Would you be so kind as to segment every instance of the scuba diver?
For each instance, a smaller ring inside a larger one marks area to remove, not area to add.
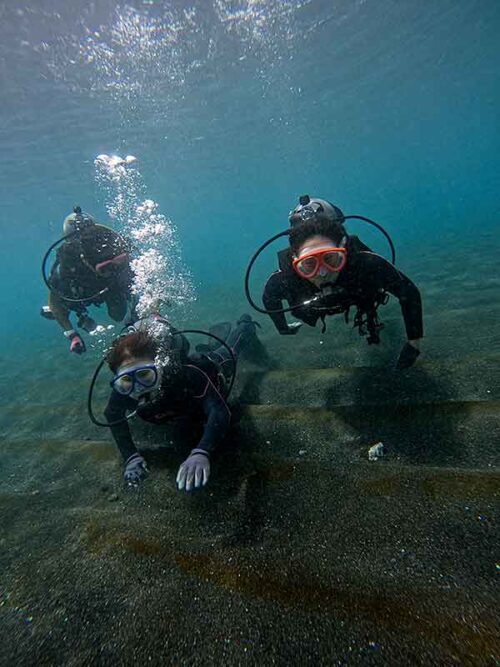
[[[162,424],[181,417],[187,417],[204,422],[203,434],[199,442],[179,468],[176,481],[179,490],[190,491],[205,485],[209,480],[211,456],[226,434],[230,425],[231,413],[227,403],[227,398],[234,382],[237,356],[256,342],[260,347],[256,332],[257,325],[249,315],[242,315],[233,329],[228,322],[218,326],[226,329],[220,338],[211,334],[221,344],[208,346],[204,345],[197,346],[198,352],[192,354],[185,333],[205,333],[196,330],[177,331],[164,319],[156,315],[144,319],[127,328],[124,334],[115,340],[105,358],[96,369],[89,393],[89,415],[96,425],[109,426],[124,462],[124,483],[130,487],[137,487],[148,473],[145,460],[134,444],[129,426],[127,412],[131,411],[142,419],[154,424]],[[95,420],[91,407],[93,386],[101,367],[106,362],[113,374],[112,391],[105,411],[106,423]]]
[[[134,299],[131,294],[131,285],[133,276],[130,264],[131,243],[113,230],[95,222],[92,216],[82,212],[80,207],[76,206],[71,214],[66,217],[63,224],[64,236],[51,246],[45,255],[42,267],[43,278],[49,289],[48,305],[41,308],[41,315],[47,319],[56,320],[63,330],[65,337],[69,340],[71,353],[82,354],[87,350],[83,339],[70,322],[70,311],[75,312],[78,317],[77,326],[91,334],[98,325],[89,315],[86,306],[106,304],[109,316],[116,322],[123,321],[130,306],[130,318],[134,318]],[[56,258],[48,277],[46,271],[46,264],[51,251],[57,246]]]
[[[290,229],[273,237],[257,251],[250,262],[245,280],[245,290],[251,305],[259,311],[268,314],[281,335],[296,335],[303,322],[314,327],[320,319],[326,331],[325,317],[342,313],[348,323],[350,309],[355,307],[354,325],[367,339],[368,344],[378,344],[380,340],[379,332],[383,327],[378,318],[378,307],[387,303],[390,294],[394,295],[399,301],[405,325],[407,340],[400,353],[396,369],[406,369],[413,365],[420,353],[419,342],[423,335],[422,306],[419,290],[412,281],[394,266],[395,256],[394,246],[385,230],[375,222],[360,216],[345,216],[339,208],[325,200],[303,195],[297,207],[290,212]],[[263,308],[258,307],[252,300],[248,288],[250,271],[256,258],[266,246],[281,236],[289,236],[289,248],[278,253],[280,268],[269,277],[263,292]],[[377,227],[388,239],[392,252],[392,263],[375,253],[358,238],[347,233],[343,222],[351,218],[361,219]],[[291,312],[300,322],[287,323],[285,312]],[[283,308],[283,299],[289,304],[290,308]]]

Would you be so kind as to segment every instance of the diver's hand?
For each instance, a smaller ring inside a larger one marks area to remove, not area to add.
[[[286,330],[281,330],[280,333],[282,335],[296,335],[303,324],[304,323],[300,322],[295,321],[290,324],[289,323]]]
[[[146,462],[140,454],[135,453],[126,460],[123,477],[125,484],[129,487],[136,488],[147,475],[148,473]]]
[[[83,340],[77,332],[73,330],[64,331],[64,335],[69,339],[70,343],[70,350],[71,352],[79,355],[83,354],[86,350],[85,344]]]
[[[420,354],[418,347],[412,342],[408,341],[403,347],[400,353],[396,367],[397,370],[402,370],[410,368],[413,365]]]
[[[208,481],[210,473],[210,462],[208,454],[204,449],[193,449],[188,457],[181,465],[177,475],[176,482],[179,490],[185,490],[188,492],[195,488],[205,486]]]

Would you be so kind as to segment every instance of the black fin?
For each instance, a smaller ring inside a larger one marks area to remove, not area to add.
[[[222,322],[211,326],[208,331],[212,334],[225,341],[229,335],[231,328],[231,322]],[[217,340],[212,338],[208,338],[207,343],[200,344],[196,346],[196,350],[201,353],[206,353],[214,350],[221,345]]]

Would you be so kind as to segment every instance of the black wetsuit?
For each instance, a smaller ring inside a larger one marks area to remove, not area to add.
[[[189,416],[205,422],[203,434],[197,448],[202,449],[211,454],[226,434],[230,424],[231,414],[228,405],[223,397],[224,385],[232,373],[233,362],[228,350],[223,345],[212,352],[191,355],[183,354],[179,370],[172,376],[165,372],[161,387],[153,399],[141,404],[137,410],[138,416],[144,420],[156,424],[166,423],[177,418]],[[236,357],[255,334],[255,324],[249,319],[241,319],[225,341]],[[125,417],[127,411],[134,411],[139,403],[135,400],[112,391],[105,413],[106,418],[110,423]],[[129,425],[127,421],[111,427],[112,434],[125,461],[137,451],[131,435]]]
[[[392,294],[399,300],[404,320],[408,340],[420,339],[423,335],[422,306],[420,292],[413,282],[382,257],[368,250],[359,250],[359,240],[350,237],[347,244],[348,258],[345,268],[339,273],[336,281],[325,295],[319,300],[307,305],[302,305],[305,301],[321,296],[322,292],[313,283],[299,277],[290,265],[272,274],[268,280],[263,293],[263,304],[266,309],[273,310],[282,308],[284,299],[291,306],[299,304],[292,312],[293,316],[311,326],[315,326],[319,318],[323,321],[326,316],[343,313],[347,316],[351,307],[357,308],[355,325],[359,327],[361,333],[367,333],[369,343],[379,343],[378,334],[377,306],[386,302],[387,294]],[[271,317],[279,333],[286,333],[288,326],[284,313],[271,313]]]
[[[131,251],[131,245],[114,231],[100,225],[93,225],[84,229],[73,237],[64,242],[57,251],[56,260],[51,270],[50,282],[58,292],[69,298],[82,298],[95,295],[105,289],[105,294],[71,308],[76,310],[91,303],[98,305],[104,302],[128,299],[133,276],[128,261],[119,267],[110,267],[111,274],[106,276],[97,274],[95,270],[96,265]]]

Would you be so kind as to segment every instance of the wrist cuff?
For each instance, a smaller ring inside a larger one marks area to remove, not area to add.
[[[138,458],[142,460],[143,460],[143,457],[137,452],[133,454],[124,462],[124,465],[127,466],[133,459]]]
[[[209,454],[206,450],[200,448],[196,448],[191,450],[190,454],[200,454],[204,455],[209,459],[210,459],[210,455]]]
[[[69,339],[70,338],[74,336],[77,332],[73,329],[69,329],[71,330],[64,331],[63,333],[65,337]]]

